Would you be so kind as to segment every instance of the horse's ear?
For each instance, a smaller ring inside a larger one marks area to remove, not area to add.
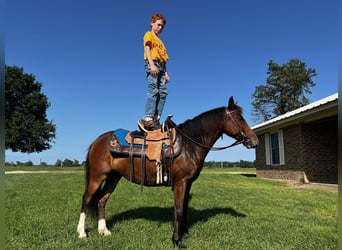
[[[229,110],[233,110],[235,106],[235,102],[233,97],[232,95],[229,99],[228,104],[228,108]]]

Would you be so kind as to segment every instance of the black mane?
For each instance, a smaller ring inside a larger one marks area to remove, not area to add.
[[[204,129],[209,129],[213,127],[213,126],[216,127],[220,124],[219,123],[214,121],[221,121],[224,114],[224,107],[220,107],[209,111],[207,111],[191,119],[186,120],[183,124],[179,124],[179,128],[190,136],[196,134]]]
[[[185,122],[178,125],[178,127],[184,131],[186,133],[192,134],[196,134],[199,131],[204,132],[208,131],[221,125],[221,124],[224,120],[225,113],[226,107],[218,107],[220,108],[213,109],[202,113],[195,117],[191,119],[186,120]],[[232,110],[229,111],[231,111],[235,110],[241,114],[241,116],[243,111],[241,107],[235,104]],[[205,129],[205,131],[202,131],[202,129]]]
[[[215,141],[218,137],[222,135],[222,126],[225,121],[226,113],[226,107],[220,107],[205,112],[191,119],[186,120],[185,122],[178,125],[178,127],[182,132],[195,141],[205,145],[207,145],[214,140]],[[191,148],[194,153],[196,144],[183,137],[183,143],[187,144],[187,147]],[[242,108],[234,103],[234,107],[230,111],[236,110],[238,112],[242,115]]]

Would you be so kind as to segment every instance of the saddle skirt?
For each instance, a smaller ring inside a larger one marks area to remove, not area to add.
[[[149,131],[130,131],[123,129],[118,129],[112,132],[113,134],[108,143],[108,147],[111,154],[120,157],[128,157],[130,156],[143,158],[146,155],[149,160],[158,162],[162,162],[164,158],[172,158],[176,157],[180,154],[181,150],[181,139],[176,133],[175,129],[173,128],[164,132],[160,129]]]

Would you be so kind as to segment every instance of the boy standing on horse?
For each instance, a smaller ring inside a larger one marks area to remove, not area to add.
[[[166,23],[166,20],[163,15],[157,13],[152,16],[150,21],[151,31],[146,32],[143,39],[144,43],[144,53],[145,67],[147,82],[147,94],[144,118],[137,122],[140,126],[148,130],[160,127],[159,119],[160,119],[168,93],[167,84],[170,80],[170,76],[168,74],[166,68],[166,64],[168,60],[168,56],[165,45],[158,36],[162,31]]]

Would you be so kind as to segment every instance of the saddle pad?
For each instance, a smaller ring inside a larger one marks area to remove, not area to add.
[[[128,133],[130,133],[130,131],[123,129],[118,129],[114,131],[114,135],[115,134],[118,141],[122,146],[130,146],[130,145],[125,139]]]

